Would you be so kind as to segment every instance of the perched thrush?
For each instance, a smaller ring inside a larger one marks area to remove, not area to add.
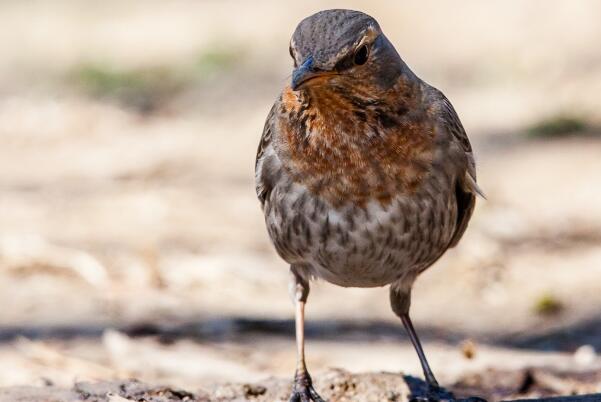
[[[479,193],[471,146],[455,110],[443,93],[424,82],[409,69],[373,18],[363,13],[349,10],[329,10],[319,12],[301,21],[290,40],[290,51],[294,64],[291,84],[285,87],[269,113],[257,153],[255,171],[257,195],[261,203],[268,232],[279,255],[291,266],[291,293],[296,306],[296,329],[298,360],[291,401],[324,401],[314,389],[304,359],[304,309],[311,279],[320,278],[343,287],[373,287],[389,285],[392,310],[400,317],[418,354],[429,388],[436,391],[438,384],[429,366],[409,316],[412,285],[417,277],[459,241],[465,231],[475,206],[475,195]]]

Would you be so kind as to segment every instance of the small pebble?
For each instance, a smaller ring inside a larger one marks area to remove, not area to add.
[[[468,339],[468,340],[463,341],[461,344],[461,351],[465,358],[470,359],[470,360],[474,358],[476,354],[476,345],[474,341]]]
[[[592,345],[581,345],[574,353],[574,358],[577,364],[582,365],[589,365],[593,363],[597,357],[595,349]]]

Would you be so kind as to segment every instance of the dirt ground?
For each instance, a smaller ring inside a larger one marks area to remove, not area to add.
[[[371,373],[352,373],[339,369],[332,369],[322,373],[314,385],[325,399],[332,402],[412,402],[428,397],[439,402],[484,402],[488,401],[523,402],[527,400],[531,402],[598,402],[601,398],[601,393],[591,394],[585,393],[595,388],[601,376],[598,372],[560,372],[540,368],[504,371],[489,369],[481,373],[464,376],[448,389],[440,389],[433,393],[428,394],[426,383],[416,377],[383,372]],[[23,386],[0,388],[0,401],[126,402],[131,401],[172,402],[184,401],[191,402],[233,402],[250,401],[261,402],[288,401],[291,391],[290,379],[268,378],[256,383],[224,383],[192,392],[167,386],[145,384],[137,380],[123,380],[84,382],[77,382],[69,389],[48,385],[43,387]],[[564,396],[556,400],[558,394]]]
[[[357,1],[284,2],[270,1],[54,1],[5,1],[0,4],[0,24],[9,35],[0,35],[0,292],[0,361],[9,369],[0,371],[0,387],[48,385],[70,390],[75,382],[136,378],[144,382],[195,391],[227,382],[254,383],[269,377],[291,378],[294,365],[293,312],[287,293],[287,269],[269,244],[253,185],[254,156],[266,114],[291,73],[287,42],[298,20],[319,9],[338,7],[361,9],[375,16],[403,58],[419,76],[444,91],[456,107],[476,150],[479,182],[489,198],[480,202],[464,240],[419,279],[414,292],[412,314],[434,370],[443,384],[450,386],[487,370],[518,372],[533,367],[594,375],[587,392],[601,392],[601,357],[601,51],[601,1],[464,1],[460,6],[443,1],[371,2],[369,6]],[[325,283],[314,284],[308,305],[307,348],[309,366],[316,379],[337,367],[354,372],[389,372],[420,376],[419,361],[389,307],[387,289],[341,289]]]

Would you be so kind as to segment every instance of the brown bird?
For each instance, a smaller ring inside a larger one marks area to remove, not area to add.
[[[373,18],[361,12],[341,9],[322,11],[301,20],[290,41],[290,52],[294,65],[291,83],[285,87],[269,113],[257,153],[255,172],[257,194],[262,206],[269,235],[279,255],[290,265],[292,296],[296,305],[296,331],[298,359],[291,401],[324,401],[314,389],[304,359],[304,309],[311,279],[320,278],[343,287],[373,287],[389,285],[392,310],[400,317],[418,354],[430,391],[436,392],[438,384],[429,366],[409,316],[412,285],[417,277],[460,240],[473,212],[478,189],[473,154],[468,138],[453,107],[443,93],[424,82],[409,69]]]

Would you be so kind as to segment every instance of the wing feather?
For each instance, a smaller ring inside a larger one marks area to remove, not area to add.
[[[441,110],[441,117],[443,121],[443,125],[450,135],[452,141],[458,145],[465,155],[466,162],[463,174],[459,176],[455,186],[455,196],[457,204],[457,220],[454,233],[449,244],[449,248],[456,246],[463,235],[467,227],[475,207],[476,195],[484,196],[476,181],[476,173],[475,162],[472,147],[464,128],[454,108],[448,99],[440,91],[436,91],[440,94],[442,103]]]
[[[270,175],[266,174],[264,164],[267,151],[272,146],[272,142],[275,120],[275,112],[276,104],[273,105],[267,117],[257,151],[255,165],[255,185],[256,193],[262,207],[263,207],[273,188],[273,181],[269,179]]]

